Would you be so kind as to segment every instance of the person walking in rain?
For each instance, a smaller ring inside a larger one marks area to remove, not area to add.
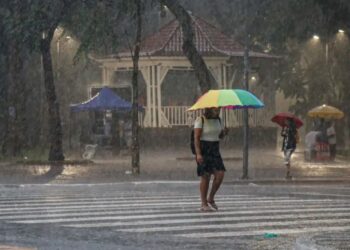
[[[329,146],[330,152],[330,160],[334,161],[336,156],[336,133],[333,120],[332,121],[328,123],[327,133]]]
[[[287,118],[286,122],[286,126],[282,128],[281,135],[283,139],[282,149],[284,153],[284,162],[286,166],[286,179],[291,179],[292,177],[290,171],[291,165],[290,160],[291,162],[291,157],[296,148],[297,140],[297,135],[298,137],[296,126],[294,120],[291,118]]]
[[[219,188],[223,180],[225,171],[226,171],[219,149],[219,140],[227,134],[227,130],[223,128],[219,116],[220,112],[220,108],[206,108],[203,116],[197,117],[194,124],[194,140],[196,157],[197,167],[197,174],[200,178],[200,185],[201,211],[206,212],[217,211],[218,207],[215,202],[215,195]],[[209,195],[208,194],[210,183],[210,181],[212,174],[214,177]]]

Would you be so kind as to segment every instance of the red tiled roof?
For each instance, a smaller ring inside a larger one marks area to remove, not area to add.
[[[196,47],[200,54],[204,56],[243,56],[244,48],[240,43],[231,39],[221,32],[214,26],[210,24],[201,18],[195,17],[192,16],[194,32],[195,35],[194,40]],[[183,33],[178,21],[175,19],[163,27],[157,32],[145,38],[141,43],[141,47],[140,56],[183,56],[182,47],[183,37]],[[276,57],[263,53],[250,51],[250,56],[257,57]],[[126,49],[117,55],[120,57],[130,56],[130,52],[129,53]]]

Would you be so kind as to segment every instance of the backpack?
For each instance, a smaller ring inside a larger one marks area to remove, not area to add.
[[[190,140],[190,145],[191,151],[193,155],[196,155],[195,147],[194,132],[194,126],[191,131]],[[202,129],[204,125],[204,120],[203,116],[201,116],[202,122]]]

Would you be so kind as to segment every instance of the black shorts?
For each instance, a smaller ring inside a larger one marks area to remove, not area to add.
[[[226,171],[219,149],[219,142],[203,141],[200,142],[201,146],[201,150],[203,158],[203,162],[204,163],[200,164],[197,163],[197,175],[200,176],[213,174],[215,170],[218,171]]]

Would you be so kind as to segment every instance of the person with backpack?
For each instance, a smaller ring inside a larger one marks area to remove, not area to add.
[[[223,129],[219,115],[220,113],[220,108],[206,108],[203,116],[197,117],[194,124],[194,152],[196,157],[197,167],[197,174],[200,178],[200,185],[201,211],[206,212],[217,211],[218,207],[215,202],[214,198],[223,180],[225,171],[226,171],[219,149],[219,140],[223,138],[227,134],[227,130]],[[214,177],[209,195],[208,194],[210,183],[210,181],[212,174]]]
[[[284,162],[286,166],[287,170],[286,175],[286,179],[292,179],[292,177],[290,171],[291,166],[290,163],[291,157],[296,148],[296,145],[299,140],[299,137],[295,122],[292,118],[287,118],[286,122],[286,126],[282,128],[281,135],[283,138],[282,150],[284,153]]]

